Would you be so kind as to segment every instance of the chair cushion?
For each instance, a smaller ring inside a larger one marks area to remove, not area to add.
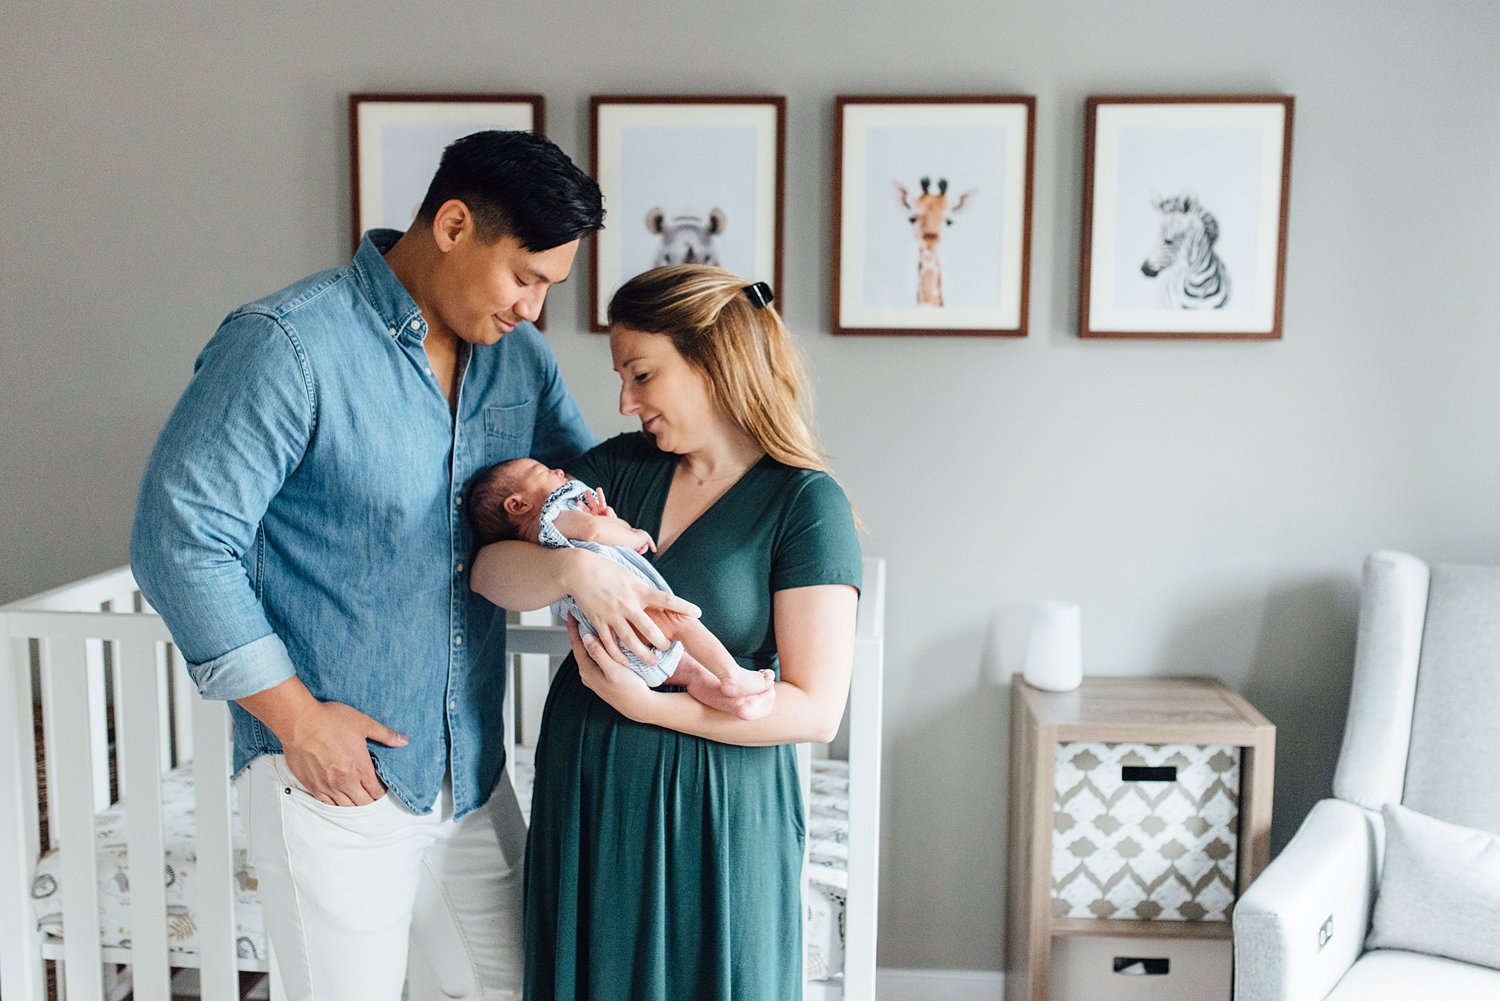
[[[1413,1001],[1417,999],[1440,998],[1446,1001],[1489,1001],[1500,996],[1500,972],[1444,958],[1401,951],[1379,950],[1365,953],[1342,978],[1324,1001]]]
[[[1367,947],[1374,949],[1406,949],[1500,969],[1500,843],[1500,836],[1440,821],[1390,803],[1382,809],[1386,827],[1385,854]]]
[[[1405,806],[1441,820],[1500,834],[1500,786],[1489,772],[1500,737],[1500,567],[1446,564],[1432,568],[1413,714],[1404,793],[1399,800]]]

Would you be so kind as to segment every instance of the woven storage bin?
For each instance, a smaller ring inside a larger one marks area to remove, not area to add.
[[[1241,748],[1229,746],[1160,745],[1067,742],[1056,744],[1054,824],[1051,858],[1053,916],[1063,918],[1227,922],[1236,893]]]

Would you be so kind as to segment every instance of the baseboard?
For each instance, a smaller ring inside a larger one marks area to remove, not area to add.
[[[982,1001],[1002,1001],[1004,993],[1002,973],[993,971],[906,969],[880,968],[877,972],[877,989],[878,1001]]]

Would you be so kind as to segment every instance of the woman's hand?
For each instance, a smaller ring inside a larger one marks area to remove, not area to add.
[[[566,620],[571,645],[583,684],[626,717],[639,722],[647,722],[645,717],[654,694],[642,679],[631,670],[615,662],[593,636],[584,637],[579,630],[576,622],[570,615]]]
[[[578,548],[552,549],[519,540],[505,540],[483,547],[474,558],[470,584],[473,590],[499,606],[522,611],[544,607],[568,593],[600,634],[606,654],[623,665],[628,662],[620,647],[627,647],[648,664],[656,661],[651,646],[664,649],[669,645],[650,615],[651,609],[697,617],[700,613],[695,605],[655,588],[630,571],[606,557]]]
[[[597,631],[604,656],[623,666],[628,663],[621,648],[628,648],[645,663],[655,663],[656,657],[651,648],[664,649],[670,644],[647,610],[654,609],[696,617],[700,614],[698,608],[680,598],[655,588],[630,571],[607,558],[581,550],[573,550],[575,558],[565,582],[567,591]]]

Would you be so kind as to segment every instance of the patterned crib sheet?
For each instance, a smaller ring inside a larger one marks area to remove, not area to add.
[[[196,954],[199,950],[193,903],[197,894],[196,855],[192,844],[196,816],[191,762],[164,775],[162,782],[164,854],[169,953]],[[130,915],[130,886],[126,837],[126,802],[121,800],[96,818],[100,896],[101,944],[105,947],[127,947],[131,944]],[[253,872],[247,864],[245,841],[234,792],[231,786],[233,865],[235,884],[238,954],[248,959],[266,956],[264,921]],[[58,939],[62,937],[61,853],[54,849],[39,860],[32,888],[33,912],[40,932]]]
[[[845,936],[845,903],[848,885],[848,765],[841,760],[814,760],[813,767],[807,871],[809,890],[805,903],[805,979],[826,980],[842,974]],[[196,890],[196,855],[193,849],[194,807],[192,768],[188,763],[162,777],[165,870],[169,953],[192,954],[199,952],[193,906]],[[129,902],[130,898],[124,800],[99,815],[96,821],[99,862],[101,944],[105,947],[129,947],[131,940]],[[236,800],[232,791],[237,943],[240,956],[259,958],[267,954],[264,920],[253,870],[247,865],[245,841]],[[33,910],[39,931],[58,940],[62,938],[61,856],[54,850],[40,859],[32,886]],[[534,777],[533,749],[517,746],[511,762],[513,780],[523,815],[528,817]]]
[[[804,902],[804,979],[811,981],[828,980],[840,976],[843,970],[846,933],[845,913],[848,887],[849,801],[848,762],[828,759],[814,759],[809,810],[807,892]]]

